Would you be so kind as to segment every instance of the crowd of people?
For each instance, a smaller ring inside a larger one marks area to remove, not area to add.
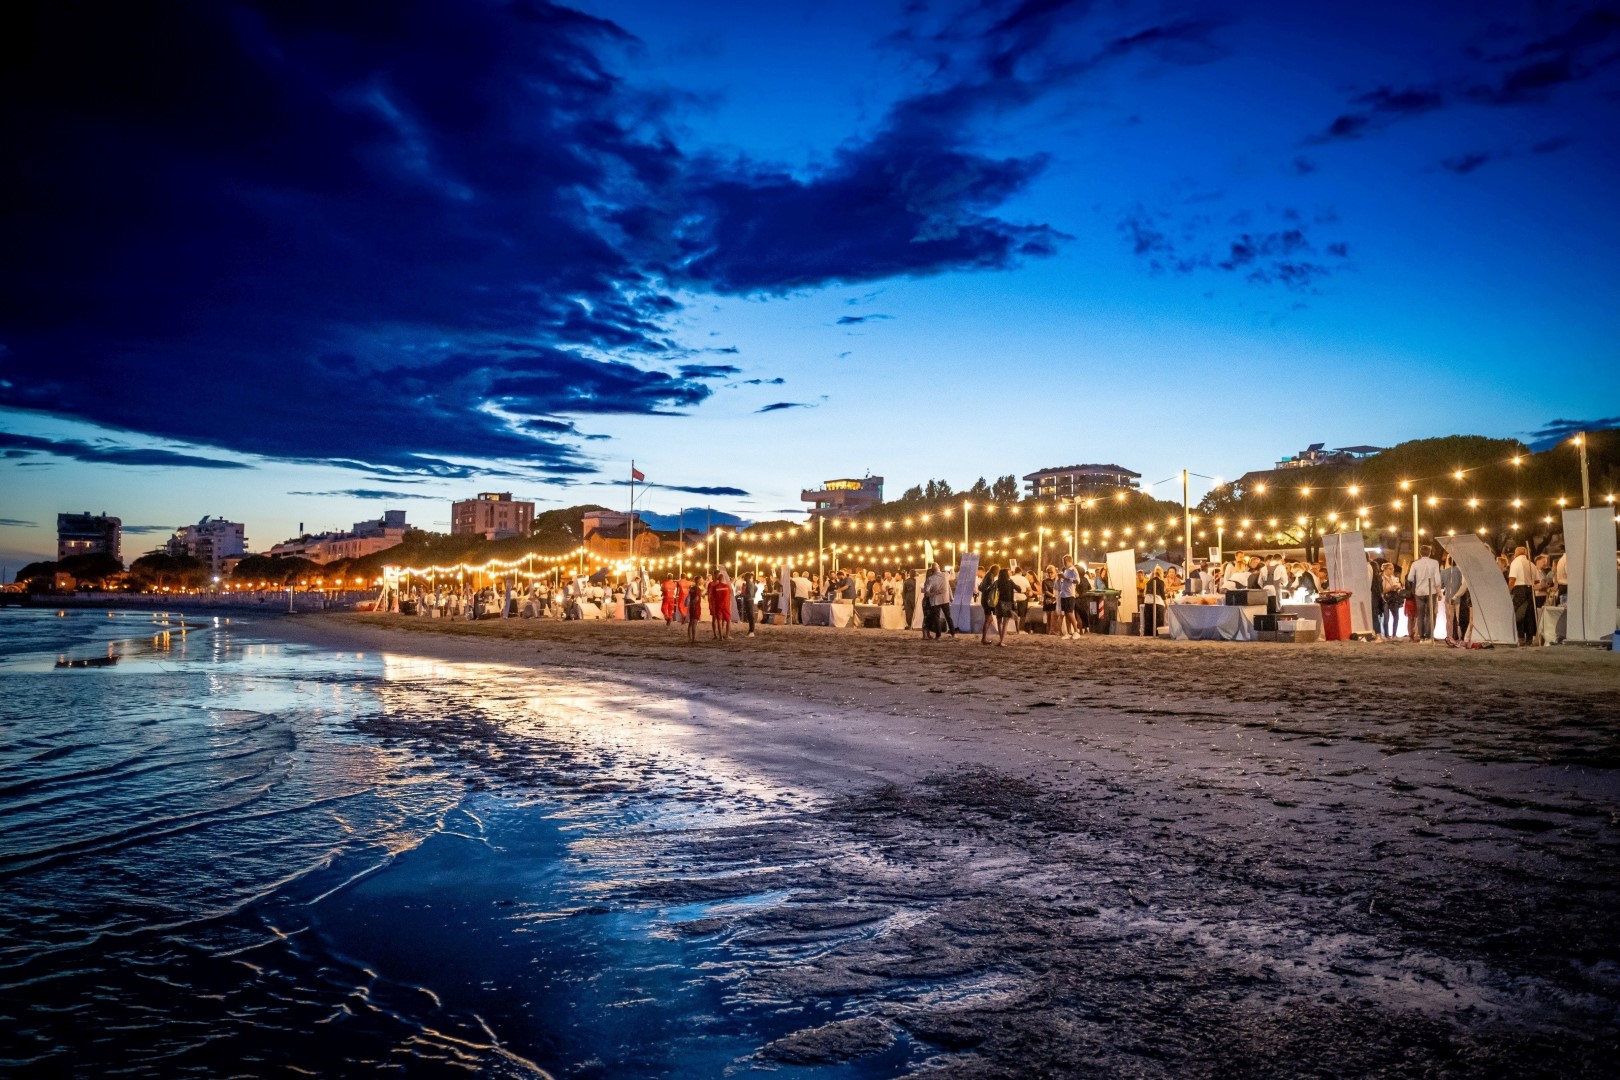
[[[1107,630],[1110,597],[1118,597],[1105,565],[1089,565],[1066,555],[1041,569],[1023,567],[1015,559],[978,568],[970,585],[958,580],[958,570],[934,563],[919,572],[877,571],[859,568],[791,572],[789,601],[784,605],[778,576],[744,569],[735,579],[725,566],[666,577],[655,585],[644,573],[616,581],[597,577],[543,578],[524,584],[509,576],[479,588],[464,582],[405,581],[384,587],[377,610],[448,619],[500,617],[581,619],[623,610],[626,619],[662,617],[666,625],[684,625],[694,643],[706,608],[713,640],[729,640],[734,612],[751,637],[767,614],[780,621],[802,622],[806,602],[828,601],[901,607],[908,627],[920,624],[926,640],[958,637],[951,606],[964,586],[984,616],[979,641],[1005,645],[1007,635],[1032,629],[1069,639]],[[1326,563],[1238,552],[1223,561],[1197,561],[1186,578],[1177,566],[1162,563],[1137,569],[1135,584],[1143,635],[1154,636],[1165,624],[1165,608],[1178,600],[1216,595],[1236,589],[1260,590],[1284,603],[1311,603],[1327,584]],[[1433,640],[1443,614],[1446,637],[1455,642],[1465,640],[1473,608],[1467,580],[1448,554],[1437,560],[1428,545],[1405,567],[1374,553],[1367,557],[1375,636],[1386,639]],[[1565,557],[1531,556],[1523,545],[1497,563],[1511,594],[1521,644],[1536,639],[1539,609],[1550,603],[1562,603],[1568,586]]]

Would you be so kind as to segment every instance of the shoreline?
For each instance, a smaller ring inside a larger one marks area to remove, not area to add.
[[[788,1001],[879,995],[859,1016],[795,1034],[787,1052],[832,1061],[876,1029],[973,1052],[949,1058],[942,1076],[975,1061],[989,1074],[1140,1067],[1141,1056],[1094,1042],[1120,1036],[1175,1046],[1167,1074],[1208,1076],[1235,1059],[1252,1071],[1401,1072],[1417,1055],[1445,1075],[1589,1065],[1615,1053],[1620,990],[1611,977],[1620,927],[1620,710],[1611,655],[1543,650],[1490,654],[1355,643],[1304,646],[1033,639],[1006,650],[818,628],[769,628],[755,639],[688,647],[682,629],[632,623],[436,622],[392,616],[340,615],[275,624],[307,645],[487,665],[502,690],[550,716],[581,683],[603,689],[586,722],[628,751],[748,785],[751,779],[808,794],[761,830],[751,826],[664,837],[649,857],[688,864],[641,899],[664,904],[777,894],[767,909],[673,925],[670,932],[744,942],[809,901],[910,911],[911,929],[838,944],[788,972],[754,975]],[[1009,981],[995,993],[919,1010],[880,1004],[941,976]]]

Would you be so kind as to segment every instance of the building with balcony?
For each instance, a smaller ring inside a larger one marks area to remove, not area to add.
[[[177,530],[167,543],[167,550],[170,555],[187,555],[208,564],[212,573],[217,575],[227,571],[246,551],[245,528],[243,524],[205,516],[195,525],[185,526]]]
[[[883,477],[868,476],[860,479],[849,478],[828,480],[818,489],[801,491],[801,501],[812,503],[811,517],[842,518],[851,517],[883,501]]]
[[[632,525],[634,534],[634,554],[638,559],[655,555],[661,547],[661,539],[641,521],[640,514],[603,510],[587,512],[583,517],[581,531],[584,545],[592,554],[606,558],[630,558]]]
[[[1027,497],[1038,499],[1064,500],[1101,489],[1111,491],[1136,491],[1142,474],[1114,464],[1077,464],[1039,470],[1023,477]]]
[[[57,514],[58,560],[77,555],[94,554],[105,554],[121,561],[121,519],[103,514],[93,516],[86,511],[81,513],[61,513]]]
[[[323,564],[341,559],[358,558],[391,548],[402,542],[409,528],[406,522],[406,511],[390,510],[380,519],[358,522],[348,532],[327,532],[303,535],[275,545],[266,553],[271,555],[297,557]]]
[[[1293,456],[1284,458],[1276,462],[1275,469],[1299,468],[1323,465],[1337,465],[1353,463],[1381,452],[1386,448],[1371,446],[1359,446],[1331,449],[1326,449],[1324,443],[1315,443]]]
[[[481,535],[490,540],[529,535],[534,518],[534,502],[514,500],[510,492],[484,492],[473,498],[453,502],[451,510],[451,535]]]

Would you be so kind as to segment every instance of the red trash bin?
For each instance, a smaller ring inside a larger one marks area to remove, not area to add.
[[[1317,599],[1321,609],[1323,618],[1322,639],[1329,641],[1350,641],[1352,634],[1350,607],[1349,601],[1352,595],[1349,591],[1328,591],[1319,594]]]

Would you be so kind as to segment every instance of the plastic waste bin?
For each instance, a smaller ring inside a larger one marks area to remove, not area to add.
[[[1350,607],[1351,592],[1334,590],[1320,593],[1317,598],[1323,616],[1323,640],[1332,641],[1349,641],[1352,635]]]

